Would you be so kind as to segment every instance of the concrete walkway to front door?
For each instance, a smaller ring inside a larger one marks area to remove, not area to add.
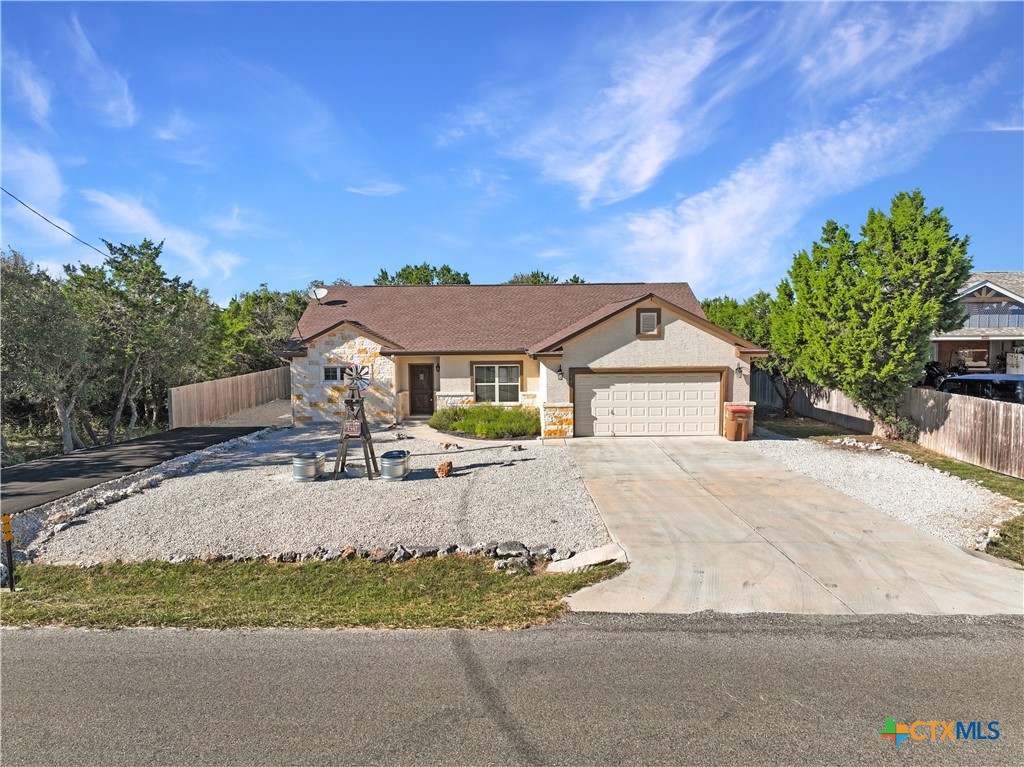
[[[1024,573],[981,560],[787,468],[744,445],[713,437],[677,438],[578,439],[569,442],[572,454],[614,540],[624,547],[631,565],[624,575],[583,590],[567,600],[574,611],[681,613],[701,611],[833,614],[913,613],[924,614],[1024,614]]]

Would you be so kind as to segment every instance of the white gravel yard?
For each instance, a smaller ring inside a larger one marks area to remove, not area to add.
[[[810,440],[783,437],[762,429],[755,429],[755,438],[746,443],[752,448],[794,470],[802,473],[871,507],[957,546],[970,546],[981,540],[993,522],[1007,519],[1021,510],[1019,505],[974,483],[941,473],[929,467],[906,460],[885,450],[874,451],[823,444]]]
[[[326,451],[328,474],[333,467],[338,430],[333,426],[283,430],[205,461],[192,472],[83,516],[36,548],[37,562],[92,562],[104,560],[174,559],[213,553],[247,557],[280,552],[310,553],[317,548],[473,544],[481,542],[515,540],[530,546],[549,545],[561,551],[590,549],[608,542],[607,532],[566,447],[544,446],[534,441],[485,445],[465,443],[464,449],[443,450],[435,439],[397,439],[397,432],[384,430],[374,434],[377,456],[397,448],[410,451],[412,473],[402,482],[370,481],[360,476],[304,483],[293,482],[291,460],[296,453]],[[454,475],[438,479],[433,470],[446,459],[454,463]],[[361,468],[362,454],[355,442],[348,455]]]

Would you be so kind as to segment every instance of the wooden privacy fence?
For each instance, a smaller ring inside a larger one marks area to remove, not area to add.
[[[286,399],[290,397],[290,367],[281,367],[274,369],[177,387],[170,388],[168,394],[168,409],[171,429],[204,424],[277,399]]]
[[[920,432],[918,443],[922,446],[949,457],[1024,479],[1024,405],[915,388],[906,394],[900,408],[901,414],[913,420]],[[869,413],[838,391],[825,391],[818,394],[799,391],[793,399],[794,410],[801,415],[832,423],[851,430],[869,433],[874,429]],[[779,408],[782,404],[767,375],[755,370],[751,386],[751,398],[759,404]]]
[[[985,467],[1005,474],[1024,479],[1024,404],[997,401],[924,389],[912,389],[906,397],[901,412],[915,422],[920,429],[919,444],[949,457]]]

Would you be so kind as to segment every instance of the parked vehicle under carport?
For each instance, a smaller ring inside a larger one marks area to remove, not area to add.
[[[1024,375],[1000,374],[969,374],[946,379],[938,386],[938,390],[947,393],[964,395],[1020,404],[1024,404]]]

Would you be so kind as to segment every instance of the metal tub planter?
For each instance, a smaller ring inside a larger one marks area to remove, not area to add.
[[[323,473],[325,464],[325,452],[311,452],[298,454],[292,459],[293,481],[298,482],[309,482],[314,481]]]
[[[380,458],[380,478],[386,481],[401,481],[407,476],[410,471],[410,455],[409,451],[402,450],[386,451]]]

